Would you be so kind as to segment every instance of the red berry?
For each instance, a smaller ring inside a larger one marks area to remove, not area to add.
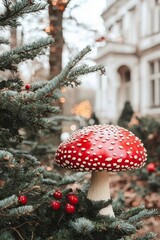
[[[23,205],[26,205],[27,201],[27,197],[23,195],[22,195],[18,197],[18,201]]]
[[[66,213],[73,214],[75,211],[76,210],[75,206],[68,203],[67,205],[66,203],[65,209]]]
[[[61,199],[62,197],[62,192],[58,190],[56,190],[53,194],[53,196],[57,199]]]
[[[68,197],[69,202],[74,205],[78,204],[79,200],[77,196],[73,194],[69,194]]]
[[[147,166],[147,170],[149,173],[154,172],[156,171],[156,167],[154,163],[149,163]]]
[[[26,90],[29,90],[31,88],[30,84],[26,84],[25,87]]]
[[[62,204],[58,201],[52,201],[51,204],[52,209],[56,211],[60,209],[61,205]]]

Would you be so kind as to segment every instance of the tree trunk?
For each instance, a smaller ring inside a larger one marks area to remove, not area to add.
[[[63,13],[65,8],[64,3],[60,8],[59,4],[58,6],[53,5],[52,0],[48,0],[49,6],[49,16],[50,26],[49,30],[50,34],[53,38],[55,42],[50,47],[50,55],[49,59],[50,69],[49,79],[50,79],[57,75],[61,72],[62,68],[62,54],[64,41],[63,36],[62,27]]]
[[[10,32],[11,36],[10,35],[11,42],[10,46],[12,47],[10,48],[16,48],[17,46],[17,29],[15,28],[11,28]],[[14,4],[16,1],[17,0],[13,0]]]
[[[17,32],[16,28],[12,28],[14,29],[11,29],[11,48],[13,48],[17,47]]]

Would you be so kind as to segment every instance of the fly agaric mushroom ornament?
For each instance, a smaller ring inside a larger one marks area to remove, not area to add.
[[[55,157],[56,163],[61,166],[65,168],[83,172],[92,172],[91,179],[91,183],[88,192],[87,198],[94,201],[102,200],[106,201],[110,199],[109,178],[109,172],[116,172],[120,171],[136,169],[140,168],[144,165],[147,158],[146,150],[143,145],[140,139],[131,132],[121,127],[112,125],[92,125],[79,130],[75,132],[65,141],[60,144],[56,152]],[[110,205],[100,210],[99,214],[114,216],[114,213],[111,205]]]

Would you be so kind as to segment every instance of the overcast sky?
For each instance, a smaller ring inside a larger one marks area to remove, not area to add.
[[[98,30],[99,33],[95,36],[91,33],[79,29],[66,32],[66,37],[71,45],[71,47],[79,48],[79,50],[82,50],[88,44],[92,46],[92,44],[94,45],[96,38],[97,36],[97,38],[102,35],[105,34],[105,30],[103,21],[101,15],[105,9],[107,0],[84,0],[84,2],[81,6],[81,7],[74,10],[74,14],[79,22],[83,23],[89,26],[89,28],[94,30]],[[89,88],[96,88],[97,86],[97,80],[95,76],[95,74],[90,74],[85,77],[83,77],[82,85]],[[91,56],[93,54],[94,56],[94,48],[93,46],[92,51],[89,55]],[[73,4],[75,4],[75,1],[73,0]],[[67,63],[63,64],[66,65],[66,64]]]
[[[79,8],[79,13],[76,13],[80,16],[78,17],[81,21],[86,22],[92,26],[96,28],[98,28],[101,24],[102,23],[101,18],[100,16],[103,11],[104,10],[106,6],[106,1],[108,0],[86,0],[80,10]]]

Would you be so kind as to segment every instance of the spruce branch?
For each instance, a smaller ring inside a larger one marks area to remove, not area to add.
[[[2,71],[6,71],[4,70],[8,69],[12,71],[17,71],[17,64],[28,59],[32,59],[33,60],[37,55],[41,55],[45,53],[45,48],[46,48],[55,41],[50,37],[46,37],[48,38],[43,38],[38,41],[34,42],[30,44],[23,45],[22,47],[18,47],[6,52],[1,55],[0,56],[0,70]]]
[[[108,227],[113,228],[120,232],[124,234],[124,233],[128,235],[130,234],[134,234],[136,232],[136,228],[131,224],[127,223],[129,222],[120,221],[116,221],[114,222]]]
[[[11,90],[15,90],[19,92],[21,91],[21,87],[23,86],[23,81],[16,77],[17,78],[13,78],[6,80],[1,80],[0,83],[0,90],[6,88],[7,88]]]
[[[11,2],[7,0],[3,0],[3,2],[5,9],[3,13],[1,14],[0,15],[0,26],[4,27],[8,26],[12,27],[16,27],[16,26],[20,25],[20,24],[17,19],[19,17],[23,17],[23,15],[32,12],[38,12],[43,9],[48,5],[44,3],[35,3],[35,1],[21,0],[14,2],[16,3],[11,3]]]
[[[91,50],[90,46],[88,46],[85,48],[73,58],[73,60],[69,62],[67,66],[64,68],[60,74],[51,80],[50,80],[48,84],[41,89],[39,90],[37,90],[35,98],[38,99],[42,98],[42,97],[47,95],[48,94],[52,91],[53,91],[57,88],[59,88],[63,86],[64,85],[63,82],[66,78],[69,73],[74,66]]]
[[[57,186],[57,181],[52,180],[48,178],[49,179],[44,179],[42,180],[42,184],[50,185],[55,186]]]
[[[4,150],[0,150],[0,161],[5,161],[3,160],[8,161],[13,159],[13,155],[9,152]]]
[[[8,231],[6,230],[0,233],[0,239],[7,240],[16,240],[14,236],[13,237],[9,229]]]
[[[149,210],[147,209],[145,209],[141,211],[135,215],[129,218],[128,221],[130,224],[134,224],[138,223],[142,220],[147,218],[155,216],[153,217],[155,217],[160,215],[160,213],[157,209],[153,209]]]
[[[30,213],[33,212],[34,208],[33,210],[33,206],[29,205],[25,206],[24,206],[16,208],[11,209],[8,214],[12,216],[18,217],[19,216],[25,215]]]
[[[73,79],[78,76],[85,75],[89,73],[97,72],[99,70],[103,69],[103,66],[101,65],[88,67],[87,65],[83,65],[79,67],[77,67],[72,70],[71,71],[68,75],[67,78],[69,82],[72,78]]]
[[[14,136],[19,137],[18,129],[23,128],[29,128],[32,126],[32,130],[39,129],[44,129],[50,127],[48,119],[49,114],[54,114],[59,113],[60,109],[57,107],[51,106],[51,103],[55,95],[57,96],[57,90],[67,85],[67,81],[71,86],[74,82],[75,85],[78,84],[78,79],[79,75],[72,80],[71,81],[67,80],[68,75],[72,69],[74,70],[75,65],[92,49],[88,46],[78,54],[68,64],[60,74],[50,81],[48,82],[37,90],[28,92],[20,91],[22,92],[14,91],[12,89],[5,89],[1,91],[0,98],[0,106],[4,113],[0,118],[0,124],[1,128],[8,129],[10,134],[14,137]],[[20,61],[17,57],[22,53],[21,59],[25,58],[25,54],[20,47],[19,49],[12,49],[11,61],[7,61],[8,57],[7,57],[9,53],[5,53],[3,56],[5,56],[5,62],[2,61],[3,69],[6,65],[12,65],[14,70],[14,62],[16,65],[16,61]],[[99,70],[103,72],[103,66],[94,66],[92,67],[88,67],[88,73]],[[27,50],[33,54],[32,50],[35,48],[33,46],[29,46],[26,50]],[[83,76],[83,67],[79,67],[80,71],[79,74],[82,73]],[[38,48],[45,45],[39,41]],[[49,37],[49,43],[53,40]],[[87,67],[85,67],[85,74],[87,70]]]
[[[148,233],[147,233],[143,236],[138,237],[134,240],[152,240],[156,239],[156,235],[157,236],[155,233],[150,232]]]
[[[16,195],[12,195],[11,197],[5,198],[5,199],[0,201],[0,209],[1,211],[5,209],[6,208],[11,207],[13,205],[18,203],[18,199]]]
[[[93,222],[86,218],[82,217],[78,218],[74,221],[71,220],[69,224],[70,227],[74,229],[73,230],[79,234],[83,235],[86,236],[84,235],[89,235],[94,229],[95,227]]]
[[[36,94],[25,95],[24,98],[26,97],[27,100],[32,99],[32,98],[37,100],[42,98],[42,97],[46,96],[51,92],[58,88],[60,88],[64,86],[66,86],[69,81],[70,80],[66,80],[70,72],[75,66],[87,53],[91,51],[91,50],[90,46],[87,46],[79,53],[74,57],[72,61],[71,60],[65,68],[64,68],[60,74],[48,82],[43,88],[39,89],[34,93]],[[99,71],[97,70],[103,71],[104,67],[100,65],[101,66],[98,66],[88,67],[88,73],[92,72],[92,70],[95,71]],[[74,78],[74,81],[72,81],[71,80],[70,85],[74,83],[76,84],[77,82],[77,80],[80,75],[80,73],[78,76]],[[80,67],[81,75],[83,72],[83,68]],[[86,71],[87,67],[86,69],[85,67],[85,73]]]
[[[5,37],[0,37],[0,44],[9,44],[9,43],[8,39],[4,38]]]
[[[129,218],[133,216],[138,214],[139,212],[144,210],[145,208],[145,206],[137,206],[139,207],[132,208],[126,211],[121,213],[119,217],[120,219],[124,219],[124,220]]]

